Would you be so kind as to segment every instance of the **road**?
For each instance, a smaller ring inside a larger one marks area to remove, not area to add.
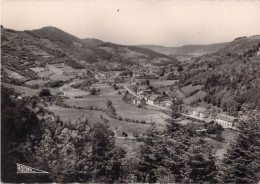
[[[121,139],[129,139],[136,140],[136,138],[134,137],[116,137],[114,138]]]
[[[130,93],[136,97],[137,97],[137,94],[126,86],[123,87]]]
[[[63,92],[64,96],[66,96],[65,90],[63,90],[69,87],[74,84],[75,84],[75,80],[74,82],[72,82],[68,84],[66,84],[60,87],[60,91]]]
[[[187,114],[181,113],[181,115],[191,118],[196,119],[198,120],[207,122],[207,123],[213,120],[214,119],[208,118],[201,118],[193,115],[189,115]]]

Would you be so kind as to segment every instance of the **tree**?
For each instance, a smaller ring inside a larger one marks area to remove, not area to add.
[[[260,117],[255,117],[246,122],[240,122],[239,129],[240,133],[236,141],[231,144],[223,161],[224,169],[222,173],[222,178],[223,182],[228,183],[256,183],[260,181]]]
[[[119,89],[117,85],[115,84],[113,84],[113,88],[116,90],[118,90]]]
[[[109,109],[112,105],[112,101],[110,100],[108,100],[106,104],[107,104],[107,108]]]
[[[39,93],[39,97],[47,96],[51,96],[50,90],[48,89],[42,89]]]
[[[112,116],[116,116],[116,110],[111,101],[109,100],[107,101],[108,113]]]
[[[176,103],[172,108],[172,118],[168,120],[168,124],[166,130],[158,131],[154,125],[145,133],[145,137],[143,139],[143,143],[138,154],[139,162],[136,174],[137,178],[137,182],[146,182],[153,183],[157,182],[176,183],[195,183],[216,182],[216,174],[217,176],[214,153],[211,147],[201,138],[196,135],[187,127],[179,125],[176,120],[181,109],[180,103]]]
[[[173,99],[172,104],[170,108],[171,108],[171,113],[170,111],[171,115],[170,113],[171,118],[167,120],[168,124],[166,126],[168,131],[173,133],[174,132],[177,130],[179,130],[180,126],[177,122],[176,119],[180,117],[181,115],[180,113],[182,109],[181,102],[180,100],[174,100]]]
[[[92,150],[93,157],[92,155],[93,174],[93,178],[95,182],[104,182],[106,183],[119,181],[122,171],[121,159],[124,157],[125,152],[121,149],[116,148],[115,145],[114,133],[110,130],[109,130],[107,125],[99,123],[96,123],[93,127],[92,137],[93,143],[92,147],[93,151]]]
[[[193,183],[216,182],[216,170],[214,154],[211,147],[201,138],[190,135],[185,127],[182,127],[182,129],[179,129],[174,132],[165,131],[163,132],[157,131],[155,128],[149,129],[145,135],[144,144],[140,148],[139,157],[140,161],[138,166],[138,170],[136,174],[137,178],[137,182],[146,182],[153,183],[157,182],[178,183]]]
[[[96,89],[95,88],[91,88],[90,93],[92,95],[96,95],[97,93]]]
[[[177,69],[179,73],[180,72],[183,71],[183,68],[180,64]]]
[[[26,107],[24,103],[11,99],[10,96],[15,94],[12,90],[2,87],[1,94],[1,156],[1,180],[8,183],[35,182],[42,180],[42,182],[50,182],[48,176],[39,176],[38,178],[32,177],[22,177],[16,174],[16,163],[23,163],[30,162],[31,152],[24,157],[22,151],[20,147],[23,143],[32,136],[36,139],[41,138],[42,132],[41,124],[38,119],[35,113]]]
[[[163,167],[163,157],[167,156],[166,155],[162,150],[166,150],[165,144],[163,144],[161,137],[160,139],[161,132],[157,131],[155,126],[153,126],[145,132],[145,136],[144,143],[145,144],[141,145],[139,153],[138,153],[140,161],[138,165],[137,172],[136,171],[137,181],[140,182],[146,183],[145,182],[153,183],[157,182],[158,178],[157,168]]]
[[[150,80],[148,79],[146,79],[145,83],[148,87],[150,84]]]

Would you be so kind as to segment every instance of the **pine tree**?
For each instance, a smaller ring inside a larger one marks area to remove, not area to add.
[[[116,147],[115,144],[114,133],[110,130],[109,130],[107,125],[100,123],[96,123],[93,127],[91,137],[92,135],[92,161],[93,169],[92,173],[94,182],[106,182],[104,183],[117,181],[121,178],[122,170],[121,159],[124,157],[125,153],[122,149]]]
[[[172,118],[168,120],[167,128],[163,131],[158,131],[155,126],[148,130],[144,139],[144,144],[140,147],[139,158],[140,160],[137,175],[137,182],[146,182],[153,183],[157,182],[180,183],[193,183],[216,182],[216,169],[214,153],[209,145],[201,138],[196,135],[190,133],[189,129],[187,127],[179,125],[176,119],[176,114],[180,112],[180,108],[177,103],[173,108]]]
[[[255,183],[260,181],[260,117],[256,117],[246,122],[241,122],[239,127],[240,133],[236,141],[231,144],[225,157],[223,163],[224,169],[222,174],[223,182],[228,183]]]
[[[144,182],[155,183],[161,176],[162,169],[164,172],[169,173],[169,171],[165,171],[168,169],[163,167],[163,160],[164,158],[167,154],[167,146],[163,140],[161,132],[157,131],[155,126],[153,124],[152,127],[145,132],[144,144],[140,146],[139,157],[140,160],[138,168],[137,177],[138,182]]]

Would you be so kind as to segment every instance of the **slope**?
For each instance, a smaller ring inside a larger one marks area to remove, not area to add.
[[[197,58],[192,59],[189,63],[184,66],[184,70],[182,73],[182,83],[184,86],[189,84],[196,85],[204,85],[204,90],[207,94],[205,101],[209,102],[222,108],[232,114],[239,110],[247,109],[250,105],[255,108],[260,107],[260,102],[259,98],[260,94],[259,90],[260,86],[260,36],[251,36],[253,37],[236,39],[228,44],[222,49],[214,53],[205,55]]]
[[[171,57],[176,58],[181,61],[188,60],[194,57],[202,56],[204,54],[212,53],[224,47],[227,43],[215,43],[217,44],[201,45],[186,45],[179,47],[168,47],[153,45],[142,45],[138,47],[141,47],[153,50],[153,51],[161,53],[167,55]]]

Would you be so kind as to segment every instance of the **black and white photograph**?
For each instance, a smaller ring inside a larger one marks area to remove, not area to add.
[[[1,172],[0,183],[138,183],[217,184],[260,184],[260,0],[1,0],[1,75]]]

